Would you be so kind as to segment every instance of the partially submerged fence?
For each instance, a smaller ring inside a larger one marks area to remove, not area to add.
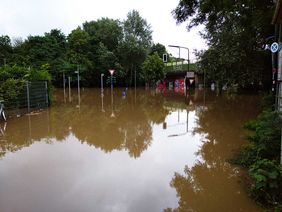
[[[48,84],[48,82],[46,81],[35,81],[31,82],[26,82],[24,86],[19,95],[15,98],[11,100],[5,100],[4,98],[5,112],[7,117],[17,116],[32,112],[32,111],[41,109],[45,108],[49,106]]]

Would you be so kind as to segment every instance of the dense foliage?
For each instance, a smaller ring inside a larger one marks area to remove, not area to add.
[[[162,60],[159,56],[157,52],[153,53],[155,54],[149,56],[145,61],[143,64],[142,68],[144,76],[143,76],[146,82],[147,82],[150,84],[153,82],[157,82],[155,81],[164,79],[165,75],[165,66]]]
[[[51,81],[51,77],[48,71],[45,66],[40,67],[39,69],[27,68],[14,65],[15,66],[4,65],[6,66],[0,67],[0,100],[5,100],[5,102],[14,102],[16,101],[24,86],[27,81],[35,81],[46,80],[50,82]]]
[[[63,86],[63,75],[66,77],[70,76],[74,82],[76,78],[75,70],[79,69],[82,82],[82,86],[98,86],[100,83],[100,75],[103,73],[108,76],[108,69],[116,69],[115,73],[118,85],[133,85],[134,75],[137,72],[137,79],[140,84],[143,80],[142,65],[148,55],[158,51],[160,58],[166,51],[164,46],[160,44],[152,44],[152,31],[150,26],[145,19],[141,17],[138,11],[134,10],[127,14],[127,18],[123,21],[106,18],[98,19],[100,20],[86,22],[72,31],[69,35],[65,35],[59,30],[53,29],[42,36],[30,36],[23,40],[19,38],[12,40],[6,35],[0,36],[0,46],[1,50],[0,57],[0,66],[7,64],[11,66],[18,66],[24,69],[29,68],[39,70],[43,65],[52,77],[52,81],[55,86]]]
[[[282,187],[282,169],[279,163],[280,159],[281,141],[281,119],[278,112],[271,110],[275,99],[271,95],[265,97],[262,105],[265,110],[254,120],[250,121],[245,124],[245,128],[254,131],[253,135],[249,136],[249,143],[242,148],[234,158],[232,161],[249,169],[249,173],[251,180],[250,193],[253,198],[261,204],[265,206],[268,206],[279,209],[282,205],[282,197],[281,193]]]
[[[210,81],[217,82],[220,88],[224,85],[233,86],[235,83],[240,88],[269,86],[271,79],[271,73],[270,52],[263,51],[262,47],[265,43],[265,39],[274,34],[273,26],[270,25],[273,12],[274,5],[272,0],[263,0],[259,1],[255,0],[241,0],[237,1],[227,0],[194,0],[190,1],[186,0],[180,0],[179,4],[173,12],[174,16],[178,23],[188,22],[188,29],[200,25],[205,25],[205,31],[201,35],[206,39],[209,49],[198,53],[200,61],[201,69],[206,71],[207,77]]]
[[[251,189],[251,195],[258,201],[272,205],[279,207],[278,204],[281,203],[282,199],[282,192],[281,194],[282,186],[282,168],[277,161],[273,160],[264,159],[256,161],[251,167],[250,166],[249,172],[251,179],[252,177],[253,183]]]

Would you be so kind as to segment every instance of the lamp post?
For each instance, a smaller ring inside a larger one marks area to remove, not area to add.
[[[180,49],[182,48],[187,50],[188,52],[188,73],[190,70],[190,52],[188,47],[186,47],[175,45],[167,45],[170,47],[178,48],[179,50],[179,60],[180,58]],[[186,91],[186,88],[185,89]]]
[[[180,58],[180,49],[182,48],[187,50],[188,52],[188,71],[189,73],[190,59],[190,53],[189,48],[175,45],[167,45],[170,47],[178,48],[179,50],[179,60]]]
[[[178,53],[178,58],[180,61],[180,46],[172,45],[167,45],[170,47],[178,48],[179,52]]]

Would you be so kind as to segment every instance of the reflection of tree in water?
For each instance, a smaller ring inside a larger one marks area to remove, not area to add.
[[[128,92],[125,99],[119,97],[118,95],[114,96],[114,105],[113,105],[115,117],[111,117],[111,100],[109,95],[105,95],[104,102],[106,113],[97,113],[98,108],[94,110],[90,108],[86,105],[82,105],[80,115],[72,126],[73,126],[72,131],[78,139],[89,144],[101,149],[106,152],[109,152],[113,150],[120,150],[124,149],[128,151],[129,155],[133,157],[139,157],[143,151],[149,147],[152,137],[152,131],[151,122],[156,123],[165,119],[165,118],[169,111],[163,109],[162,101],[162,97],[148,94],[141,90],[137,90],[136,99],[134,92]],[[90,107],[96,107],[98,104],[94,104]],[[118,89],[115,93],[119,93]]]
[[[258,98],[250,96],[240,96],[236,98],[228,99],[225,97],[217,97],[215,101],[207,105],[209,110],[204,111],[199,114],[198,127],[194,130],[194,134],[199,133],[207,136],[202,143],[202,149],[197,153],[201,158],[202,163],[198,161],[193,167],[189,168],[186,166],[184,169],[184,174],[175,173],[170,185],[175,188],[179,199],[179,206],[175,209],[165,209],[165,211],[256,211],[257,209],[246,196],[246,192],[236,181],[239,172],[236,168],[232,168],[225,160],[232,155],[232,149],[236,149],[243,143],[245,135],[242,132],[242,126],[245,121],[251,118],[254,118],[257,113],[257,106]]]
[[[152,130],[148,119],[144,114],[141,104],[132,105],[132,100],[129,95],[126,100],[118,97],[114,98],[114,110],[115,117],[111,117],[111,100],[109,96],[105,96],[104,101],[106,113],[96,112],[100,109],[93,109],[97,104],[92,106],[84,105],[81,106],[79,115],[73,122],[72,127],[72,131],[74,134],[80,141],[85,142],[98,148],[106,152],[110,152],[114,150],[120,150],[124,149],[128,151],[131,156],[137,157],[150,145]]]
[[[0,157],[2,157],[8,152],[14,152],[19,150],[32,144],[36,141],[40,140],[44,138],[49,141],[48,131],[46,123],[46,116],[49,115],[45,112],[38,115],[24,116],[20,118],[9,119],[6,124],[6,128],[2,135],[0,135]]]
[[[162,99],[154,96],[150,96],[142,91],[138,91],[136,101],[133,94],[129,92],[126,99],[122,99],[118,94],[120,90],[116,91],[117,95],[114,98],[113,110],[115,114],[115,118],[111,117],[112,109],[110,94],[105,92],[104,105],[106,112],[101,112],[101,100],[99,90],[85,90],[82,94],[80,107],[76,106],[75,97],[71,103],[55,102],[53,107],[50,108],[48,113],[45,111],[39,115],[30,117],[30,127],[28,124],[28,116],[13,120],[10,120],[4,138],[5,142],[1,142],[0,146],[1,150],[0,154],[4,156],[7,151],[15,151],[30,145],[35,141],[45,138],[49,139],[54,138],[59,141],[64,141],[72,132],[81,142],[85,142],[89,145],[92,145],[106,152],[110,152],[114,150],[127,150],[132,157],[139,157],[143,151],[147,149],[151,142],[152,136],[151,122],[155,123],[164,120],[168,112],[162,109]],[[56,99],[63,99],[62,92],[56,94]],[[156,116],[150,117],[151,114]]]
[[[165,99],[163,95],[161,94],[152,93],[150,96],[150,94],[146,95],[143,95],[143,99],[144,109],[145,113],[149,120],[151,120],[153,123],[158,124],[163,123],[166,117],[169,113],[169,110],[165,109],[164,107]]]
[[[201,156],[206,160],[211,161],[216,160],[217,157],[221,160],[225,160],[233,154],[234,150],[238,149],[245,141],[246,136],[243,132],[242,127],[245,122],[253,118],[257,115],[259,110],[258,105],[259,100],[258,96],[242,95],[231,98],[227,96],[220,96],[215,99],[215,101],[208,105],[208,110],[204,111],[205,112],[199,114],[198,123],[198,127],[194,129],[194,133],[198,133],[206,135],[207,142],[204,142],[201,152]],[[210,148],[206,147],[210,146]]]
[[[206,163],[198,163],[190,169],[186,166],[184,170],[184,174],[175,173],[170,185],[175,188],[179,199],[179,206],[175,209],[166,209],[166,211],[235,211],[256,211],[255,205],[251,205],[245,195],[242,195],[243,191],[238,187],[236,185],[236,178],[237,172],[227,164],[216,164],[215,166],[211,166]]]

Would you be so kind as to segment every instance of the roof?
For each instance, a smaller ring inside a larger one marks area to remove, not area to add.
[[[282,0],[277,0],[276,2],[276,6],[274,14],[272,20],[272,24],[282,23],[282,6],[281,8],[282,4]]]

